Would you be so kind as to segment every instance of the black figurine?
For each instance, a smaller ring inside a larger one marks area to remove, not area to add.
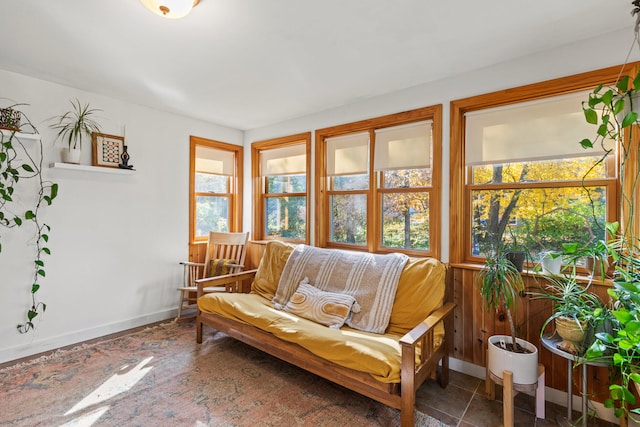
[[[121,155],[121,157],[122,163],[118,164],[119,168],[133,170],[133,165],[129,165],[128,162],[130,158],[130,156],[127,151],[127,145],[123,145],[123,151]]]

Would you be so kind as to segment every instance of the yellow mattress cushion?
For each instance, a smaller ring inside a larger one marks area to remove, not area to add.
[[[273,308],[271,301],[255,293],[246,294],[236,293],[211,293],[198,298],[198,306],[204,313],[215,313],[230,319],[246,323],[272,334],[285,341],[296,343],[320,357],[342,366],[370,374],[377,380],[387,383],[400,383],[401,361],[401,352],[398,335],[369,333],[345,327],[338,329],[330,328],[286,312]]]
[[[274,240],[267,242],[265,250],[252,284],[251,291],[260,295],[271,302],[275,294],[282,272],[291,252],[292,252],[296,245]]]
[[[445,286],[445,266],[435,258],[410,258],[405,265],[399,280],[389,324],[385,332],[400,335],[404,335],[426,318],[432,312],[443,305]],[[269,301],[273,299],[284,267],[290,254],[297,245],[274,240],[268,242],[252,285],[252,292],[260,295]],[[444,336],[444,328],[442,324],[436,329],[439,335]]]
[[[392,310],[389,325],[386,332],[404,335],[416,326],[435,310],[443,305],[445,289],[445,280],[446,270],[444,265],[435,258],[410,258],[405,265],[400,277]],[[444,328],[441,323],[439,333],[444,335]]]

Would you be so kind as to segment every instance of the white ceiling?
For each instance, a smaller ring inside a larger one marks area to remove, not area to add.
[[[0,0],[0,68],[227,126],[247,130],[339,106],[424,83],[620,29],[633,27],[631,0],[439,0],[203,0],[188,16],[179,20],[164,19],[146,10],[138,0]]]

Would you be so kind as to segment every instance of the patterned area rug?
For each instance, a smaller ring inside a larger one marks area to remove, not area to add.
[[[64,350],[0,370],[0,425],[33,426],[327,426],[399,426],[399,411],[359,395],[252,348],[223,334],[206,329],[203,344],[195,344],[195,325],[191,323],[171,324],[157,326],[105,341]],[[446,426],[437,420],[416,411],[416,426]]]

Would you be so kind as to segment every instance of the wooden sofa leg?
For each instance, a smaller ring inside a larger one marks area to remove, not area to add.
[[[438,382],[441,387],[444,388],[448,385],[449,381],[449,359],[448,355],[445,355],[441,360],[441,369],[440,374],[438,378]]]
[[[401,378],[402,378],[401,385],[401,427],[414,427],[415,396],[415,375],[414,366],[415,360],[413,354],[403,350]]]
[[[196,321],[196,341],[198,344],[202,343],[203,333],[203,324],[200,320],[199,316],[197,316]]]
[[[410,390],[405,389],[403,381],[402,387],[401,404],[401,427],[413,427],[414,425],[415,397],[415,392],[412,387]]]

